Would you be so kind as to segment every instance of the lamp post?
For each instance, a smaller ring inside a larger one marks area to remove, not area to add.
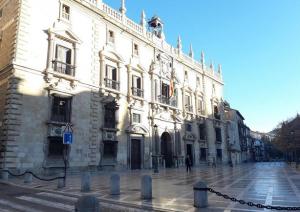
[[[158,166],[158,141],[157,136],[158,138],[157,134],[158,135],[157,127],[158,127],[156,124],[152,127],[154,127],[154,134],[155,148],[154,163],[154,173],[159,173]]]

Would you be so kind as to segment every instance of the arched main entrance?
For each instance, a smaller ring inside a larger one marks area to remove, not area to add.
[[[161,154],[163,158],[164,160],[165,158],[165,163],[167,168],[169,168],[173,166],[173,162],[172,147],[171,137],[169,133],[168,132],[164,132],[161,136]]]

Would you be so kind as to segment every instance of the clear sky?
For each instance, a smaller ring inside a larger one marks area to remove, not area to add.
[[[177,36],[181,36],[184,51],[188,53],[190,42],[193,46],[195,58],[199,60],[202,49],[205,53],[206,62],[214,61],[215,66],[222,63],[224,83],[224,97],[230,103],[231,107],[239,110],[245,118],[245,122],[251,129],[266,132],[271,130],[281,121],[300,113],[300,0],[126,0],[127,17],[139,22],[142,9],[144,9],[148,20],[156,13],[164,22],[164,30],[167,42],[176,47]],[[121,0],[105,0],[104,2],[116,9],[120,7]]]

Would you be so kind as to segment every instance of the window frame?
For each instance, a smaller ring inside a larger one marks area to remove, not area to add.
[[[50,120],[54,122],[67,123],[71,123],[72,109],[72,97],[66,97],[56,96],[52,96],[51,112],[50,116]],[[64,106],[63,108],[59,106],[61,101],[65,101]],[[62,116],[62,113],[66,113],[64,114]],[[59,105],[57,105],[55,104],[58,103]]]
[[[141,123],[141,114],[137,113],[134,113],[133,111],[132,116],[132,123]],[[136,119],[137,117],[138,121]]]
[[[63,20],[70,21],[71,11],[71,10],[70,6],[64,3],[62,3],[61,10],[61,17]],[[66,8],[67,10],[65,11],[64,9]]]

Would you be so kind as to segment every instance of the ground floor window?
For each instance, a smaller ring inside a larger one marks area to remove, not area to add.
[[[206,148],[200,148],[200,161],[206,161]]]
[[[218,161],[222,161],[222,149],[217,149],[217,159]]]
[[[116,142],[108,141],[104,141],[103,156],[105,158],[111,158],[116,156],[117,148],[117,144]]]
[[[61,137],[49,137],[48,140],[49,141],[48,146],[48,156],[51,157],[56,157],[63,156],[64,146],[63,142],[63,138]]]

